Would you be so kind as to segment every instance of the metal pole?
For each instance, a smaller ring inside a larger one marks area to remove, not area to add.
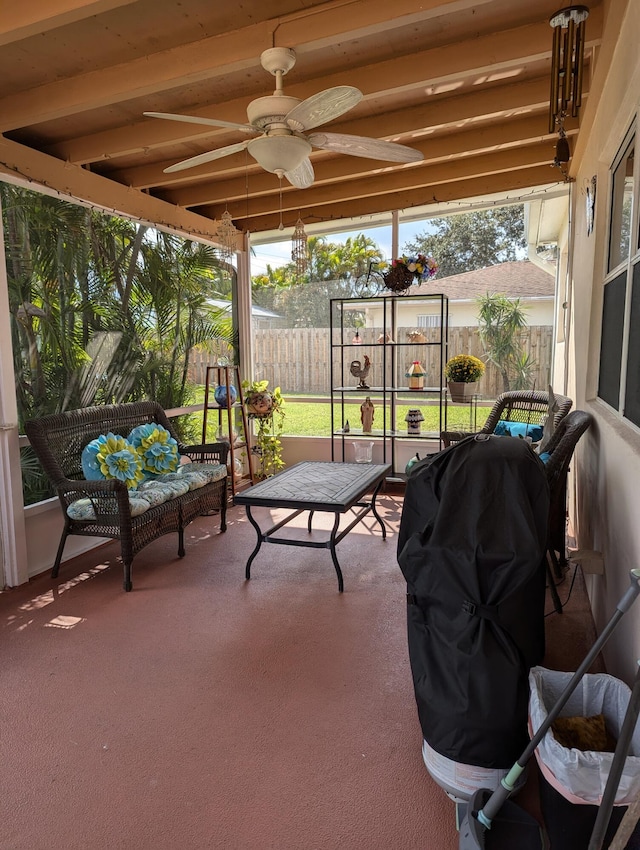
[[[589,844],[587,850],[601,850],[611,815],[620,780],[628,754],[640,711],[640,660],[629,700],[626,713],[617,743],[609,774]]]

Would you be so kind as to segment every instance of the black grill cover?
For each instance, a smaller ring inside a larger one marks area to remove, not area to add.
[[[544,659],[545,561],[549,495],[543,464],[524,439],[492,436],[468,437],[461,442],[416,464],[408,476],[398,542],[398,561],[407,583],[409,654],[420,723],[424,738],[435,751],[457,762],[488,768],[509,768],[527,746],[528,670]]]

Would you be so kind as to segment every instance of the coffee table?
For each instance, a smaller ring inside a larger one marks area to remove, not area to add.
[[[344,586],[342,574],[336,553],[336,545],[371,511],[382,529],[382,538],[386,539],[386,526],[376,510],[375,499],[385,478],[391,470],[390,464],[364,464],[333,462],[301,462],[235,495],[233,503],[246,506],[247,517],[257,532],[257,543],[247,562],[245,571],[246,579],[250,580],[250,567],[263,542],[292,546],[329,549],[338,578],[338,592],[343,592]],[[315,511],[327,512],[335,515],[333,527],[328,540],[322,541],[272,536],[280,529],[304,511],[309,511],[308,532],[312,531],[312,519]],[[293,512],[269,528],[262,530],[251,511],[256,506],[271,508],[292,508]],[[354,510],[354,516],[345,528],[339,530],[341,515]]]

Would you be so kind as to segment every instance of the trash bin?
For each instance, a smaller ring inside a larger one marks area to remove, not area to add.
[[[508,769],[495,769],[485,768],[454,761],[442,755],[429,746],[427,741],[423,740],[422,754],[424,763],[431,777],[447,794],[456,803],[467,803],[478,789],[483,788],[493,791],[500,785],[501,780],[507,776]],[[514,788],[514,795],[525,786],[529,770],[525,768]]]
[[[552,850],[586,850],[594,824],[613,758],[613,752],[584,751],[560,745],[550,729],[540,743],[535,753],[540,771],[540,805]],[[603,714],[608,734],[616,741],[620,733],[630,695],[630,688],[623,682],[607,674],[586,674],[563,708],[560,717],[588,717]],[[530,672],[529,730],[532,737],[537,731],[574,674],[534,667]],[[640,793],[640,724],[634,734],[619,785],[604,847],[608,846],[628,806]],[[637,826],[627,847],[631,850],[640,850],[640,830]]]

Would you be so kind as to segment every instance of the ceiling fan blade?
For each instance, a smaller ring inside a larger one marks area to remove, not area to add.
[[[316,133],[307,137],[309,142],[315,147],[322,149],[359,157],[375,159],[385,161],[406,163],[420,161],[424,158],[421,152],[410,147],[391,142],[354,135],[329,133]]]
[[[187,169],[216,160],[243,150],[248,146],[249,141],[245,141],[204,153],[179,162],[164,169],[163,173],[173,173]]]
[[[363,96],[359,89],[351,86],[336,86],[313,95],[303,101],[290,110],[285,119],[288,125],[296,131],[304,131],[325,123],[343,114],[352,108],[361,100]]]
[[[313,168],[309,159],[305,158],[297,168],[283,174],[286,178],[294,187],[302,189],[306,188],[313,184],[315,176]]]
[[[261,131],[249,124],[242,124],[215,119],[171,113],[149,112],[143,112],[145,116],[187,123],[191,123],[208,126],[223,127],[234,129],[243,132],[251,133],[253,135],[259,134]]]

